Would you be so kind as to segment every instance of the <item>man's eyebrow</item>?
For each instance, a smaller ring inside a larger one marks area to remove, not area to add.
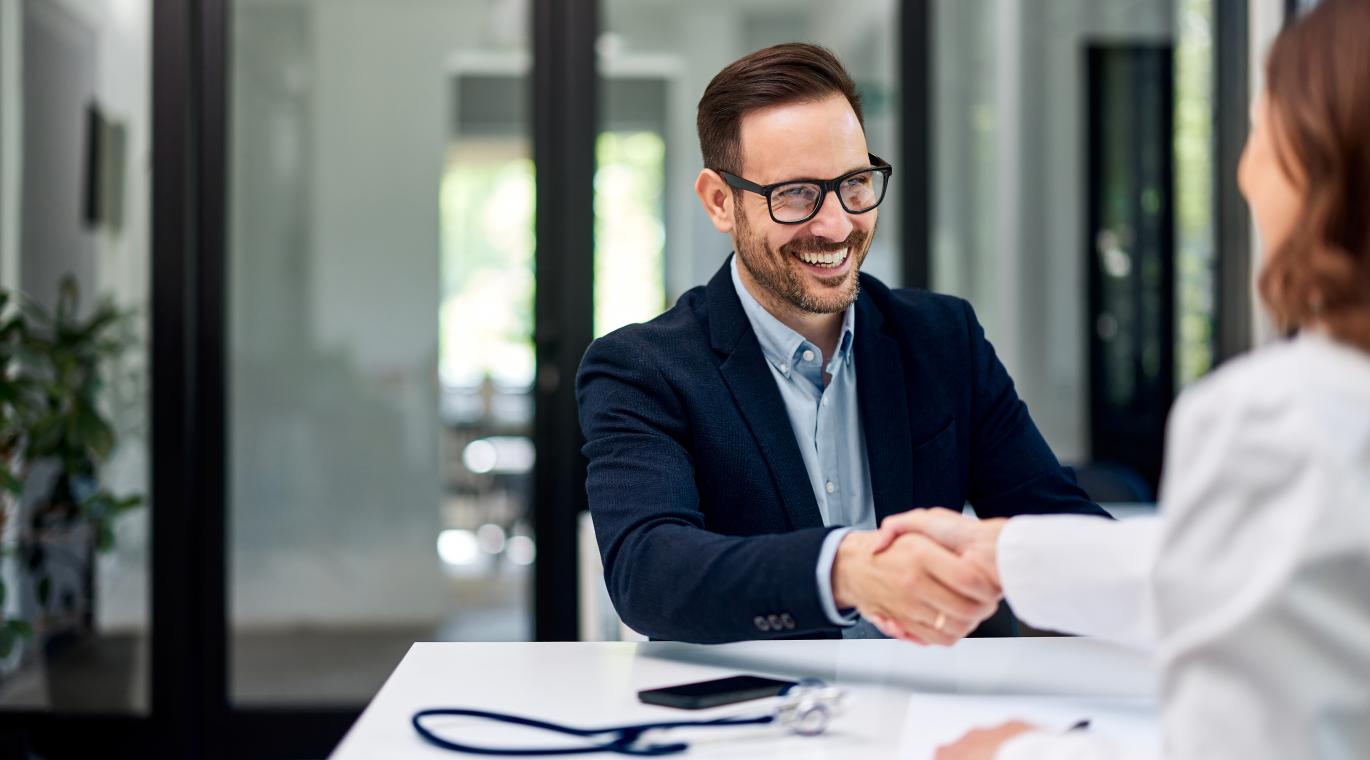
[[[873,164],[869,162],[844,170],[834,177],[825,178],[831,180],[855,172],[868,169],[875,168]],[[777,181],[777,182],[767,184],[785,184],[794,182],[811,181],[822,179],[816,177],[802,176]]]

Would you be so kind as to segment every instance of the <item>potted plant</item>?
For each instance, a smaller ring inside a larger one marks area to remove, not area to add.
[[[0,657],[8,657],[16,644],[39,633],[49,652],[93,632],[95,556],[113,547],[115,518],[142,503],[139,496],[116,496],[100,483],[99,470],[115,446],[116,434],[100,403],[110,364],[130,347],[127,326],[129,313],[106,301],[85,318],[78,313],[78,290],[75,278],[67,275],[61,283],[56,308],[51,312],[30,301],[10,306],[11,295],[0,291],[0,314],[11,312],[0,324],[0,553],[16,562],[20,589],[8,589],[0,575]],[[4,598],[17,591],[19,604],[4,605]],[[4,614],[18,606],[17,615]]]

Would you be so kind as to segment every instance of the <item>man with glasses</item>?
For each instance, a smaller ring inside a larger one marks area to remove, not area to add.
[[[713,225],[732,239],[735,252],[708,285],[688,291],[671,310],[646,324],[626,327],[593,343],[582,361],[576,387],[589,462],[587,489],[611,599],[627,625],[654,638],[710,643],[762,637],[877,636],[887,620],[921,643],[950,644],[969,633],[996,611],[1001,591],[977,564],[915,533],[876,553],[878,521],[913,508],[972,505],[981,517],[1056,512],[1102,514],[1061,467],[1034,425],[966,302],[921,291],[893,290],[861,272],[894,168],[867,150],[859,97],[847,72],[830,52],[814,45],[788,44],[757,51],[727,66],[712,80],[698,106],[698,126],[704,165],[694,187]]]

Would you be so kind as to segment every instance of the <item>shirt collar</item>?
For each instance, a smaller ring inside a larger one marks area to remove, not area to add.
[[[737,257],[735,253],[730,260],[731,277],[739,299],[767,360],[784,374],[788,374],[796,357],[806,345],[813,347],[804,337],[780,321],[760,304],[746,288],[740,277]],[[849,358],[854,336],[855,305],[853,302],[844,312],[842,333],[836,354],[828,364],[831,371]]]

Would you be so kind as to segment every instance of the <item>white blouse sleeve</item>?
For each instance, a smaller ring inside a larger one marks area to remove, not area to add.
[[[1153,516],[1116,521],[1095,517],[1057,515],[1015,517],[1007,522],[997,543],[998,569],[1005,596],[1016,617],[1035,628],[1075,634],[1097,636],[1140,647],[1148,646],[1154,638],[1150,599],[1150,572],[1154,559],[1160,524]]]

